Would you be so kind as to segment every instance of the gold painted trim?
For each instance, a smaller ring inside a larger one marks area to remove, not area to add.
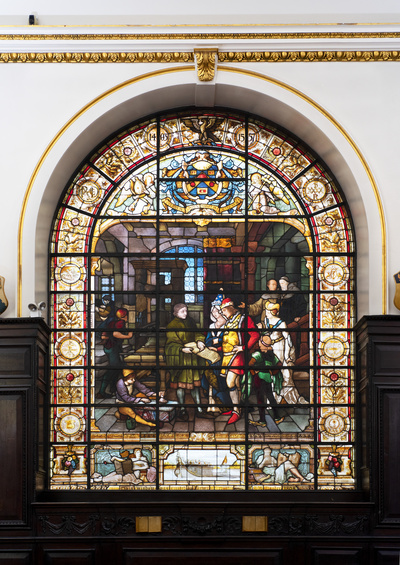
[[[194,52],[137,52],[127,53],[113,52],[109,53],[105,52],[79,53],[71,52],[23,53],[6,53],[0,53],[0,63],[186,63],[194,61]]]
[[[259,52],[218,52],[218,62],[227,63],[271,62],[277,62],[281,63],[286,62],[357,62],[396,61],[400,61],[400,51],[379,51],[376,50],[372,51],[285,51],[273,52],[269,51]]]
[[[199,81],[206,82],[211,81],[214,79],[218,50],[215,48],[204,48],[202,49],[194,49],[195,61],[196,59],[197,72]]]
[[[0,52],[0,63],[189,63],[194,62],[195,52],[179,52],[97,52],[87,53],[77,52],[17,53]],[[400,61],[400,51],[378,51],[276,51],[218,52],[218,62],[227,63],[249,63],[258,62],[262,63],[307,62],[387,62]],[[197,58],[199,52],[204,53],[207,49],[198,49]]]
[[[232,67],[218,66],[218,71],[230,72],[254,77],[278,86],[292,93],[308,103],[326,117],[339,131],[343,135],[355,152],[360,160],[366,172],[372,187],[377,204],[380,219],[381,231],[382,259],[382,314],[386,316],[387,310],[387,263],[386,240],[387,239],[385,218],[383,207],[378,188],[370,168],[358,147],[351,137],[335,118],[330,114],[321,106],[311,98],[297,89],[281,81],[266,76],[260,73]]]
[[[195,67],[191,65],[189,66],[165,69],[150,72],[128,80],[106,91],[87,104],[72,117],[58,132],[48,145],[39,160],[30,178],[24,197],[19,220],[18,233],[18,255],[17,304],[17,317],[22,317],[22,271],[23,249],[23,231],[26,212],[29,198],[36,178],[45,160],[52,149],[57,142],[69,127],[80,117],[93,106],[110,95],[128,86],[137,82],[165,74],[184,71],[194,71]]]
[[[400,32],[294,32],[268,33],[251,32],[245,33],[241,32],[237,33],[204,33],[194,32],[192,33],[136,33],[83,34],[0,34],[0,40],[16,41],[43,40],[49,41],[78,40],[87,41],[91,40],[100,41],[107,41],[112,40],[116,41],[125,40],[133,41],[144,40],[188,40],[192,39],[201,40],[233,39],[238,40],[266,40],[331,39],[396,39],[400,38]],[[244,27],[254,27],[252,26],[241,26]]]

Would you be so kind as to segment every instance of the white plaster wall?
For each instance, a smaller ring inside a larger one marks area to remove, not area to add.
[[[59,196],[73,170],[98,141],[125,123],[152,111],[214,99],[216,104],[241,108],[270,118],[290,129],[315,149],[334,171],[348,198],[354,215],[359,249],[360,314],[382,314],[382,287],[380,222],[376,201],[365,169],[343,133],[314,105],[286,88],[260,78],[219,70],[212,86],[197,85],[196,73],[191,70],[158,75],[123,87],[96,102],[64,131],[41,164],[29,199],[23,230],[22,315],[27,315],[27,303],[45,298],[47,242],[51,218]],[[107,91],[136,76],[167,69],[167,65],[145,64],[1,64],[0,69],[0,120],[1,126],[0,150],[3,174],[1,189],[2,206],[0,272],[6,279],[6,292],[10,305],[4,316],[17,316],[18,270],[18,227],[24,196],[33,173],[49,144],[68,121],[86,105]],[[397,312],[392,304],[394,291],[393,273],[400,270],[398,226],[398,211],[400,207],[400,192],[397,186],[397,142],[400,118],[396,107],[400,85],[399,63],[299,63],[230,65],[234,69],[245,69],[273,78],[307,95],[338,122],[357,144],[374,176],[382,199],[387,224],[389,301],[388,314]]]
[[[192,23],[198,25],[202,23],[215,23],[230,24],[234,22],[258,24],[283,23],[313,23],[398,22],[398,14],[399,8],[397,0],[386,0],[377,4],[374,0],[337,0],[333,3],[316,0],[287,0],[283,3],[272,0],[246,0],[203,0],[201,4],[194,2],[183,2],[179,0],[153,0],[149,3],[138,0],[114,0],[111,7],[109,0],[70,0],[66,2],[58,2],[46,0],[14,0],[13,2],[3,3],[0,18],[1,24],[19,25],[27,23],[27,14],[35,14],[40,25],[68,25],[72,23],[91,25],[98,23],[105,25],[168,24]]]

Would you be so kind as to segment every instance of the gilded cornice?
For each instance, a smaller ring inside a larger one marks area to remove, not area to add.
[[[132,34],[128,33],[108,34],[33,34],[0,34],[0,40],[15,41],[62,41],[66,40],[81,41],[126,41],[171,40],[288,40],[311,39],[400,39],[400,32],[299,32],[265,33],[254,32],[242,33],[198,33],[194,32],[192,33],[138,33]]]
[[[93,52],[89,53],[61,52],[53,52],[41,53],[32,52],[30,53],[0,53],[0,62],[7,63],[175,63],[183,63],[194,62],[194,52],[130,52],[126,53],[114,52]]]
[[[195,53],[191,51],[183,51],[181,52],[56,52],[6,52],[0,53],[0,63],[184,63],[195,62]],[[335,51],[330,51],[219,51],[216,56],[219,63],[243,63],[266,62],[270,63],[299,62],[365,62],[400,61],[400,51]],[[200,80],[204,81],[211,80],[215,72],[210,69],[215,60],[206,49],[195,51]]]
[[[333,51],[272,51],[220,52],[218,54],[218,61],[222,63],[233,62],[280,62],[322,62],[335,61],[346,62],[387,61],[398,61],[400,58],[400,51]]]

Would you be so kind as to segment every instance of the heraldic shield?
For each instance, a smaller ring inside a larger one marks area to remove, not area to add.
[[[7,309],[8,305],[8,301],[5,295],[4,287],[5,279],[4,277],[0,276],[0,314],[1,314]]]
[[[400,310],[400,271],[394,275],[394,277],[396,285],[394,300],[394,304],[396,308]]]

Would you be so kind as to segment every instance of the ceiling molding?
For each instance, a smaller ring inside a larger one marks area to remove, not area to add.
[[[0,41],[128,41],[169,40],[224,40],[231,39],[236,41],[245,40],[260,40],[264,41],[275,40],[328,39],[400,39],[400,32],[392,31],[378,32],[373,32],[261,32],[238,32],[200,33],[196,32],[188,33],[88,33],[24,33],[0,34]]]
[[[0,63],[160,63],[183,63],[194,62],[195,58],[195,51],[120,52],[69,52],[6,52],[2,51],[0,55]],[[382,50],[344,51],[232,51],[226,52],[218,50],[217,57],[218,63],[269,63],[300,62],[391,62],[400,60],[400,50],[380,51]],[[208,49],[197,49],[196,57],[199,61],[200,53],[206,53]],[[199,74],[199,80],[212,80],[212,78],[202,79]]]

